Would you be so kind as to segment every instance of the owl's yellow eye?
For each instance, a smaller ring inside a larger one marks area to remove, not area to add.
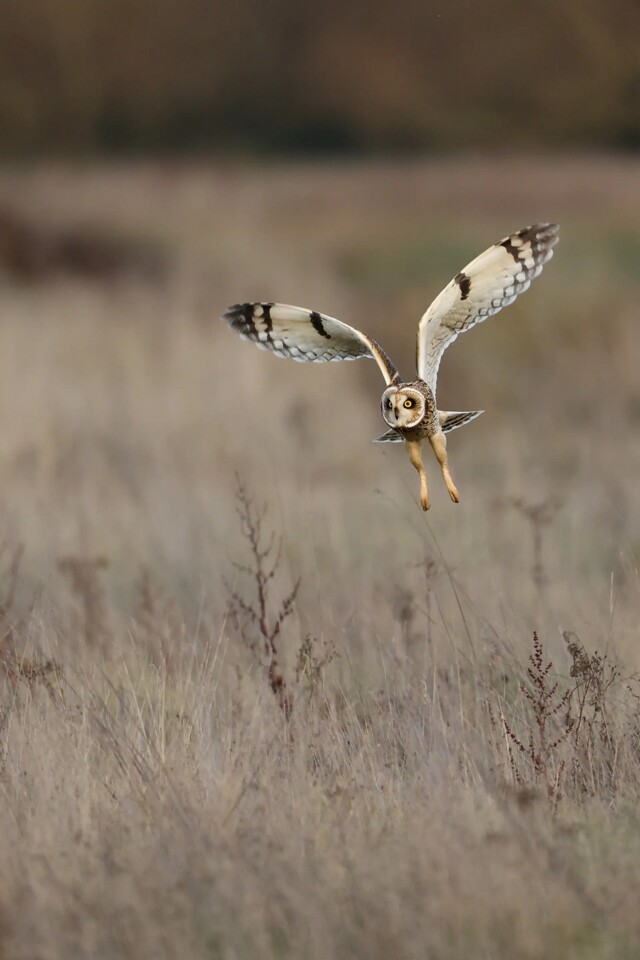
[[[412,408],[414,405],[414,401],[411,399],[406,399],[404,402],[403,406],[408,409]]]

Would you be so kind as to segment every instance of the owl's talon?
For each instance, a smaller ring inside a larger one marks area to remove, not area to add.
[[[421,504],[423,511],[427,512],[430,508],[430,502],[428,498],[421,498]]]
[[[454,487],[452,488],[447,488],[451,499],[454,503],[460,503],[460,497],[457,489]]]

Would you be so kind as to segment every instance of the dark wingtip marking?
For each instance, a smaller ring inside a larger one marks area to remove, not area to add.
[[[541,225],[542,229],[538,232],[538,238],[545,242],[546,246],[551,248],[559,242],[559,224],[555,223],[549,223]]]
[[[316,311],[312,311],[310,314],[310,320],[312,325],[318,334],[322,336],[327,339],[331,339],[331,335],[326,331],[323,324],[321,315]]]
[[[232,330],[238,331],[241,330],[244,324],[244,310],[245,304],[234,304],[226,309],[221,319],[229,324]]]
[[[530,244],[533,249],[541,245],[546,248],[551,248],[556,245],[559,239],[558,235],[559,225],[555,223],[542,223],[527,227],[519,231],[511,237],[507,238],[500,243],[514,259],[518,263],[522,257],[522,246],[516,246],[512,242],[513,237],[517,237]]]
[[[465,301],[468,297],[471,289],[471,279],[461,270],[454,279],[460,288],[461,294],[461,300]]]
[[[237,317],[238,314],[242,309],[244,305],[242,304],[235,304],[226,308],[225,312],[222,316],[222,319],[228,322],[230,322]]]
[[[511,238],[506,238],[501,244],[505,249],[513,258],[516,262],[520,262],[520,252],[521,248],[513,245]]]
[[[254,320],[253,313],[254,303],[239,303],[228,307],[222,317],[234,331],[254,338],[257,336],[257,332]]]
[[[238,303],[227,307],[227,308],[222,316],[222,319],[229,322],[236,319],[240,316],[244,314],[246,308],[252,304],[242,303]]]

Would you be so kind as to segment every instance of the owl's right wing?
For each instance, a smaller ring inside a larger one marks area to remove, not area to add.
[[[418,375],[429,384],[435,394],[439,364],[445,349],[462,333],[512,303],[518,295],[528,289],[533,279],[539,275],[544,265],[553,256],[553,248],[558,241],[558,228],[557,224],[543,223],[525,228],[504,239],[486,250],[460,271],[431,304],[420,320],[417,341],[417,363]]]
[[[398,373],[393,363],[376,341],[350,326],[334,318],[296,306],[271,303],[244,303],[230,306],[222,317],[241,338],[255,343],[259,348],[270,351],[279,357],[288,357],[300,362],[328,362],[340,360],[353,360],[364,357],[375,359],[388,386],[397,380]]]

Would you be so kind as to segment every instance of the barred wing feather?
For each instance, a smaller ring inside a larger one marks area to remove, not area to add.
[[[435,393],[438,369],[444,350],[463,332],[509,305],[530,286],[532,280],[540,274],[544,264],[553,256],[553,246],[558,242],[558,225],[545,223],[528,227],[513,234],[486,250],[464,268],[456,276],[431,304],[420,320],[417,341],[417,374],[427,382]]]
[[[255,343],[259,348],[270,351],[278,357],[287,357],[302,362],[314,362],[318,363],[363,358],[371,358],[376,360],[387,385],[395,381],[398,375],[395,366],[377,342],[354,328],[334,318],[299,307],[282,304],[259,302],[238,304],[228,308],[223,317],[241,338]]]

